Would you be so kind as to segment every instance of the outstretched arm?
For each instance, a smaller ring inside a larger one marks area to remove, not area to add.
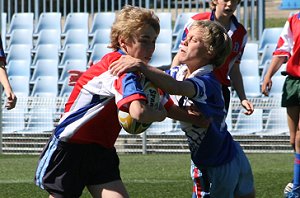
[[[174,79],[170,76],[162,71],[154,67],[148,65],[139,59],[137,59],[127,55],[124,55],[119,59],[111,64],[109,68],[112,74],[120,76],[122,74],[131,71],[139,71],[143,73],[146,77],[158,87],[160,88],[167,93],[171,94],[172,95],[181,95],[189,97],[193,97],[194,96],[196,91],[192,83],[193,82],[185,81],[178,81]]]

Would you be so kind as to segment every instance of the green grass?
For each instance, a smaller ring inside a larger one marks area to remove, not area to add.
[[[191,193],[192,183],[189,174],[189,169],[190,157],[186,154],[170,154],[160,155],[156,154],[144,155],[120,155],[120,167],[123,180],[132,198],[187,198],[191,197]],[[0,155],[0,197],[7,198],[48,197],[47,193],[35,186],[33,180],[35,170],[38,158],[37,156],[15,155]],[[281,198],[284,186],[292,179],[293,161],[293,154],[248,154],[252,167],[254,175],[256,189],[258,198]],[[81,197],[90,197],[86,189]]]

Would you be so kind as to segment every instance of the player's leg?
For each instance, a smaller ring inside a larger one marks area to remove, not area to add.
[[[95,185],[91,185],[87,187],[93,198],[100,198],[98,197],[107,198],[128,198],[129,196],[123,183],[121,180],[116,180],[118,181],[115,181],[103,184]]]

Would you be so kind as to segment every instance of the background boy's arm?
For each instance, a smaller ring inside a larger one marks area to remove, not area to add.
[[[0,81],[3,86],[6,96],[7,100],[6,101],[5,107],[9,110],[14,108],[16,104],[17,100],[17,98],[13,92],[13,91],[9,82],[5,67],[1,61],[0,64]]]

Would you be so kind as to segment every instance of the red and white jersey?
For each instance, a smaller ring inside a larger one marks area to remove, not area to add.
[[[65,111],[60,120],[58,125],[55,130],[55,136],[61,141],[84,144],[98,144],[107,148],[112,148],[118,136],[121,129],[118,119],[117,113],[118,109],[128,112],[129,104],[134,100],[147,100],[139,81],[140,76],[134,73],[127,73],[118,78],[118,77],[112,75],[108,70],[109,65],[121,57],[122,53],[121,50],[107,54],[102,58],[103,59],[91,67],[79,78],[65,106]],[[161,100],[166,109],[173,104],[172,100],[167,96]]]
[[[242,24],[239,23],[234,15],[233,15],[231,19],[231,23],[230,28],[227,33],[231,37],[232,43],[232,50],[230,54],[223,65],[217,69],[214,70],[214,75],[215,73],[216,77],[222,85],[229,86],[231,85],[230,80],[228,77],[230,71],[234,63],[238,63],[239,64],[244,51],[244,48],[247,42],[248,36],[247,37],[247,32]],[[185,26],[184,31],[182,37],[182,41],[184,41],[185,40],[191,25],[195,20],[209,20],[213,21],[215,20],[215,16],[214,11],[211,12],[199,13],[195,15],[190,18]]]
[[[2,64],[6,65],[6,59],[3,47],[2,42],[1,35],[0,38],[0,62],[2,62]]]
[[[288,60],[286,70],[289,75],[296,77],[300,77],[300,12],[288,18],[287,22],[285,24],[282,32],[278,41],[276,50],[274,51],[273,56],[284,56],[288,57]]]

